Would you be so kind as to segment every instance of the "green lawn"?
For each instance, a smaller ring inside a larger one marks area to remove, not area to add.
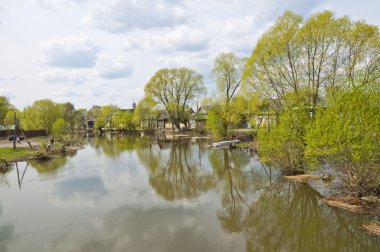
[[[15,150],[12,149],[14,148],[0,148],[0,159],[4,158],[5,159],[8,161],[10,161],[21,158],[26,157],[32,156],[33,155],[33,151],[28,148],[18,148]]]

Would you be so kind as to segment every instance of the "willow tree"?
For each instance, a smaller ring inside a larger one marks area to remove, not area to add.
[[[274,110],[278,112],[283,105],[284,98],[288,92],[298,92],[301,84],[301,67],[300,63],[301,59],[301,53],[295,41],[298,32],[299,32],[302,22],[302,17],[287,10],[282,17],[278,18],[274,26],[269,29],[259,40],[245,66],[243,77],[246,89],[255,92],[259,92],[263,99],[270,100]]]
[[[206,91],[203,85],[202,75],[196,73],[194,70],[185,68],[178,68],[168,69],[164,68],[156,72],[146,85],[144,90],[145,90],[146,95],[152,97],[158,105],[162,106],[167,112],[171,121],[176,128],[180,131],[180,123],[187,125],[189,116],[188,112],[189,108],[196,99],[203,95]]]
[[[218,91],[219,104],[217,104],[220,109],[217,115],[221,122],[221,130],[220,135],[224,136],[227,135],[228,130],[228,126],[231,122],[231,113],[234,109],[231,105],[233,99],[237,93],[241,84],[242,79],[242,72],[244,65],[244,61],[233,53],[225,53],[225,52],[218,55],[215,59],[214,63],[214,67],[212,71],[212,75],[214,78],[217,85]]]
[[[145,96],[144,98],[140,100],[133,114],[133,121],[135,125],[139,125],[140,124],[142,128],[148,129],[152,129],[156,126],[152,123],[158,117],[159,113],[159,111],[155,108],[156,104],[155,100],[151,97],[149,96]]]
[[[44,129],[51,134],[53,125],[58,119],[63,118],[63,113],[62,106],[56,103],[49,99],[44,99],[42,100],[38,100],[34,102],[31,106],[26,107],[23,111],[23,118],[22,116],[21,126],[27,130],[32,129]]]
[[[333,12],[329,11],[318,12],[303,22],[302,17],[287,10],[276,22],[259,40],[245,67],[244,78],[247,87],[259,92],[265,98],[272,101],[274,108],[279,113],[284,106],[286,93],[293,93],[297,94],[301,92],[309,98],[309,107],[315,109],[323,103],[323,96],[327,90],[332,88],[337,89],[344,86],[365,85],[380,77],[380,39],[378,27],[366,24],[362,21],[354,22],[347,17],[336,18]]]

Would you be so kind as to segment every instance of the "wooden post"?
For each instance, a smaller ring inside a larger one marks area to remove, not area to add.
[[[17,135],[16,130],[17,127],[16,126],[16,112],[14,112],[14,137],[18,136]],[[13,143],[13,148],[15,151],[16,147],[16,138],[14,138]]]
[[[30,149],[31,149],[32,151],[33,147],[29,141],[28,141],[26,136],[23,130],[21,129],[23,128],[19,128],[23,136],[27,142],[28,144]]]

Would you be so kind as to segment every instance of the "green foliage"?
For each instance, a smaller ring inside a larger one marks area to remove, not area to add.
[[[3,121],[4,125],[14,125],[14,114],[16,111],[16,124],[20,122],[21,119],[22,121],[22,112],[16,109],[12,109],[8,111]]]
[[[317,164],[321,161],[326,161],[333,164],[335,169],[341,174],[346,186],[353,191],[360,191],[367,194],[371,191],[380,191],[380,115],[379,111],[380,107],[380,101],[379,82],[371,84],[370,88],[355,88],[336,92],[334,96],[329,96],[327,108],[317,114],[316,119],[309,131],[306,137],[307,146],[306,149],[306,156],[312,163]]]
[[[112,128],[115,126],[113,122],[113,115],[121,109],[116,106],[111,104],[100,108],[99,109],[98,111],[93,111],[94,115],[96,118],[95,124],[95,128],[100,129],[102,129],[106,127]]]
[[[49,133],[51,133],[54,122],[58,120],[59,118],[63,118],[63,113],[62,106],[48,99],[38,100],[34,102],[32,106],[29,106],[24,109],[21,124],[22,128],[27,129],[45,129]]]
[[[60,135],[58,136],[64,135],[67,131],[68,124],[63,118],[59,118],[53,123],[51,133],[55,135]]]
[[[207,126],[214,135],[225,137],[228,135],[229,128],[233,127],[234,124],[241,120],[245,101],[242,96],[238,99],[234,99],[240,87],[244,61],[232,53],[221,53],[216,58],[214,62],[214,67],[212,71],[212,75],[216,82],[218,88],[217,97],[211,102],[213,105],[208,117]]]
[[[259,148],[259,152],[263,162],[268,162],[277,166],[282,170],[286,172],[301,171],[305,171],[305,162],[304,158],[305,144],[305,137],[307,128],[311,121],[310,115],[307,108],[297,107],[283,111],[279,116],[277,125],[270,130],[272,131],[262,131],[258,133]]]
[[[305,92],[309,100],[309,105],[315,108],[323,104],[323,95],[328,89],[346,86],[365,85],[379,77],[380,73],[379,63],[380,59],[380,39],[378,27],[364,23],[363,21],[353,22],[348,17],[336,18],[332,11],[325,11],[314,14],[310,18],[303,22],[301,17],[287,10],[276,22],[259,40],[244,69],[244,84],[248,90],[258,91],[262,97],[272,101],[274,110],[279,113],[283,107],[286,95],[290,92],[298,93],[300,91]]]
[[[75,108],[73,104],[69,102],[65,102],[67,103],[60,104],[63,114],[63,118],[70,130],[73,131],[75,127],[75,119],[76,112]]]
[[[152,123],[159,115],[159,110],[155,109],[155,107],[157,104],[155,100],[150,96],[146,96],[142,99],[141,99],[136,108],[133,114],[133,122],[136,126],[137,125],[141,124],[142,128],[147,129],[153,128],[152,127]]]
[[[222,112],[220,106],[214,105],[209,109],[206,123],[206,127],[209,132],[218,137],[223,137],[227,136],[227,128],[223,127],[224,120],[223,120],[221,116]]]
[[[0,96],[0,124],[3,123],[4,118],[5,118],[8,111],[12,109],[13,109],[13,105],[11,105],[8,98],[4,96]]]
[[[117,111],[113,116],[113,122],[115,127],[128,130],[133,130],[135,129],[135,125],[133,121],[133,113],[129,111]]]

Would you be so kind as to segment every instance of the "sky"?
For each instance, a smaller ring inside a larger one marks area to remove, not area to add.
[[[51,99],[57,102],[71,102],[78,108],[89,108],[93,105],[115,104],[122,108],[130,108],[134,99],[137,103],[143,96],[145,84],[155,72],[164,67],[189,67],[203,75],[203,81],[210,95],[215,88],[211,73],[215,57],[222,52],[232,52],[241,57],[249,57],[258,39],[286,9],[307,17],[314,13],[326,9],[333,10],[338,17],[348,15],[354,20],[365,20],[368,24],[380,25],[380,16],[377,12],[380,8],[380,1],[376,0],[248,0],[19,0],[0,0],[0,94],[8,97],[11,103],[21,110],[38,99]]]

